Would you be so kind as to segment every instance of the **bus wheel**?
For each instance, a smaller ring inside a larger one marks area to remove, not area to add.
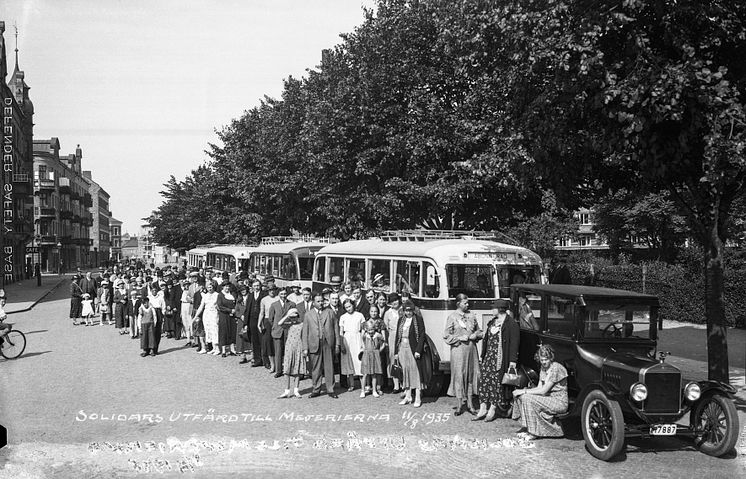
[[[433,373],[427,386],[427,388],[423,391],[426,397],[436,397],[442,395],[447,388],[451,377],[441,372],[433,372]]]
[[[446,376],[440,370],[434,370],[433,366],[434,362],[432,356],[426,353],[424,356],[422,365],[423,373],[430,376],[430,379],[423,392],[428,397],[436,397],[440,395],[444,385]]]

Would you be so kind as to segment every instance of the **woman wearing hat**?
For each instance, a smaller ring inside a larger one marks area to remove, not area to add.
[[[397,393],[401,392],[399,378],[395,377],[391,373],[391,365],[393,364],[396,346],[396,336],[398,323],[401,316],[401,297],[396,293],[390,293],[387,298],[389,307],[383,315],[383,320],[385,327],[385,337],[387,341],[388,352],[387,363],[387,375],[393,379],[393,393]]]
[[[403,405],[412,403],[412,389],[415,395],[414,407],[421,407],[421,390],[423,386],[421,361],[424,353],[425,338],[426,334],[424,322],[420,316],[415,314],[415,306],[410,300],[403,303],[403,314],[398,323],[396,333],[394,361],[398,360],[402,370],[402,385],[405,391],[405,396],[399,404]]]
[[[518,357],[519,335],[519,327],[508,310],[509,302],[502,299],[494,301],[494,316],[487,325],[482,345],[481,376],[479,382],[480,409],[477,415],[473,420],[484,420],[488,422],[495,420],[499,408],[502,415],[508,408],[509,400],[506,396],[502,381],[504,375],[509,368],[515,369]]]
[[[100,311],[101,315],[100,325],[104,325],[104,320],[107,320],[107,325],[112,325],[111,316],[110,300],[112,296],[110,288],[110,282],[105,278],[102,282],[98,292],[99,304]]]
[[[119,278],[116,282],[116,288],[113,297],[113,313],[116,325],[119,330],[120,335],[128,334],[126,317],[125,316],[125,308],[128,298],[126,287],[124,281]]]
[[[450,314],[446,321],[444,336],[445,342],[451,346],[451,381],[447,395],[456,397],[459,403],[454,415],[458,416],[467,410],[472,414],[476,414],[471,403],[472,396],[476,394],[480,376],[479,358],[476,343],[481,339],[483,335],[475,314],[469,311],[469,298],[464,294],[459,294],[456,298],[457,310]]]
[[[79,325],[78,321],[81,317],[82,307],[82,297],[83,291],[79,284],[79,280],[77,276],[73,276],[71,283],[70,290],[71,298],[70,309],[70,313],[69,315],[73,322],[73,325]]]
[[[223,358],[227,357],[228,349],[230,345],[230,354],[236,356],[235,348],[236,334],[236,321],[235,317],[236,311],[236,298],[231,292],[231,287],[229,282],[224,282],[220,292],[217,297],[217,301],[216,305],[218,312],[218,343],[220,347]]]

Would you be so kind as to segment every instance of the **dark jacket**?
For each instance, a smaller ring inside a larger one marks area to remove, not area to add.
[[[254,296],[254,292],[252,289],[249,293],[246,299],[245,320],[246,324],[249,324],[253,322],[255,326],[258,322],[258,317],[259,319],[261,300],[268,294],[264,291],[260,292],[258,297],[255,301]]]
[[[509,363],[513,362],[517,364],[518,358],[518,351],[520,338],[519,325],[509,313],[501,327],[502,364],[500,366],[500,370],[503,372],[507,371]],[[482,343],[481,359],[484,360],[489,342],[490,336],[490,328],[494,321],[494,318],[486,326]]]
[[[359,303],[355,307],[355,311],[360,312],[364,316],[366,320],[370,318],[370,304],[366,298],[362,297]],[[353,299],[353,305],[355,304]]]
[[[290,324],[288,322],[285,326],[277,324],[284,317],[287,312],[296,307],[295,303],[286,299],[284,302],[284,308],[281,304],[281,301],[277,301],[272,304],[269,310],[269,319],[272,323],[271,336],[275,339],[281,339],[284,332]]]
[[[335,320],[333,312],[329,309],[324,309],[320,311],[313,308],[304,315],[301,337],[303,350],[307,351],[311,354],[315,354],[319,352],[321,345],[321,332],[322,330],[333,352],[340,340],[339,333],[339,324]]]
[[[420,359],[415,358],[417,365],[419,374],[423,389],[427,387],[432,375],[432,371],[424,362],[426,353],[425,348],[427,341],[424,321],[420,312],[417,310],[413,316],[412,324],[409,330],[409,343],[413,353],[420,353]],[[395,346],[395,354],[398,354],[401,342],[404,323],[405,323],[405,317],[402,313],[397,324]]]

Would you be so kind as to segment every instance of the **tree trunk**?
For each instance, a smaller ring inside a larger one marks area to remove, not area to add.
[[[729,383],[729,373],[724,300],[724,279],[723,262],[724,244],[719,234],[718,223],[716,219],[709,226],[705,247],[705,310],[707,325],[708,371],[708,379]]]

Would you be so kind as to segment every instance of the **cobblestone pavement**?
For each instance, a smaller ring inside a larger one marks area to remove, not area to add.
[[[674,478],[704,474],[710,478],[746,476],[746,427],[733,457],[716,459],[697,452],[688,441],[673,438],[628,442],[627,453],[613,463],[598,462],[585,451],[582,439],[576,435],[569,438],[523,442],[515,435],[518,426],[511,420],[498,420],[490,424],[470,422],[470,416],[453,417],[454,398],[429,398],[420,409],[397,405],[398,397],[388,394],[378,399],[340,391],[337,401],[326,396],[308,399],[309,381],[302,382],[303,399],[275,399],[284,390],[284,381],[270,376],[264,369],[238,365],[238,359],[198,355],[181,341],[163,339],[159,357],[140,358],[138,341],[117,334],[113,326],[73,327],[68,318],[67,289],[62,286],[29,312],[14,314],[10,320],[28,335],[26,354],[14,361],[0,360],[0,423],[9,429],[9,446],[0,450],[0,478],[68,477],[72,478],[147,477],[236,477],[236,473],[260,473],[264,477],[348,477],[353,476],[400,477],[406,474],[435,477],[643,477]],[[746,401],[739,410],[742,427],[746,425]]]

